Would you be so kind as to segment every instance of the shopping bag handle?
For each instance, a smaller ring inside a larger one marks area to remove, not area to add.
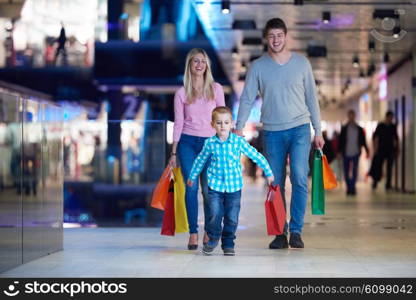
[[[321,148],[317,148],[316,147],[315,152],[317,152],[321,155],[319,156],[322,157],[324,156],[323,150]]]
[[[323,152],[324,151],[320,148],[316,148],[317,152],[318,150],[322,157],[324,155]]]
[[[277,189],[279,185],[275,185],[272,184],[268,185],[268,187],[267,198],[265,199],[269,199],[269,196],[272,190],[275,191],[277,191]],[[266,200],[269,201],[271,200]]]
[[[271,189],[275,191],[277,190],[278,186],[279,185],[275,185],[272,184],[268,185],[270,191],[270,189]]]

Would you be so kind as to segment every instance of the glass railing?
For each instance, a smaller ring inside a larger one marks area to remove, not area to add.
[[[160,223],[160,214],[149,208],[149,204],[153,190],[166,164],[167,156],[166,121],[104,121],[86,120],[84,121],[72,121],[66,122],[64,128],[65,212],[64,216],[65,226],[71,227],[88,226],[154,226]]]
[[[9,90],[2,88],[0,92],[0,271],[4,270],[47,254],[62,249],[63,233],[63,138],[63,110],[57,106],[39,97],[29,96],[13,89]]]

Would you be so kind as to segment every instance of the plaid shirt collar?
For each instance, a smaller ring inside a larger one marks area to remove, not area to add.
[[[232,144],[237,142],[237,135],[234,135],[236,134],[230,132],[228,139],[226,141],[222,141],[217,135],[214,135],[214,141],[221,144],[226,143],[230,143]]]

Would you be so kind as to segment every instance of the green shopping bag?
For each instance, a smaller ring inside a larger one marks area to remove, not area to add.
[[[318,149],[314,152],[313,162],[312,179],[312,204],[311,206],[312,210],[312,214],[317,215],[321,215],[325,214],[325,195],[323,177],[323,165],[322,156],[323,158],[322,150]]]

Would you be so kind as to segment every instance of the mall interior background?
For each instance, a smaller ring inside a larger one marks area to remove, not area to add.
[[[400,193],[413,193],[416,189],[415,111],[416,83],[416,7],[413,2],[357,1],[347,5],[341,1],[232,1],[229,14],[222,13],[223,1],[159,0],[11,0],[1,0],[0,6],[0,272],[51,252],[62,250],[62,227],[129,227],[160,226],[162,213],[148,207],[153,188],[166,164],[172,142],[174,93],[182,84],[185,57],[190,48],[203,47],[211,57],[214,79],[223,85],[227,104],[236,114],[246,72],[252,60],[264,52],[261,30],[268,18],[279,16],[287,19],[291,50],[308,56],[314,69],[324,129],[330,139],[339,131],[349,109],[356,110],[359,124],[365,128],[367,141],[371,148],[371,135],[387,110],[394,111],[400,142],[400,152],[394,168],[393,188]],[[251,143],[257,141],[261,99],[257,99],[245,133]],[[55,58],[58,36],[63,25],[66,35],[66,54]],[[382,41],[370,33],[375,28],[386,36],[396,33],[398,25],[401,30],[393,43]],[[366,181],[370,160],[362,159],[359,181]],[[387,31],[383,26],[387,17],[397,26]],[[327,23],[322,17],[330,11],[330,19]]]

